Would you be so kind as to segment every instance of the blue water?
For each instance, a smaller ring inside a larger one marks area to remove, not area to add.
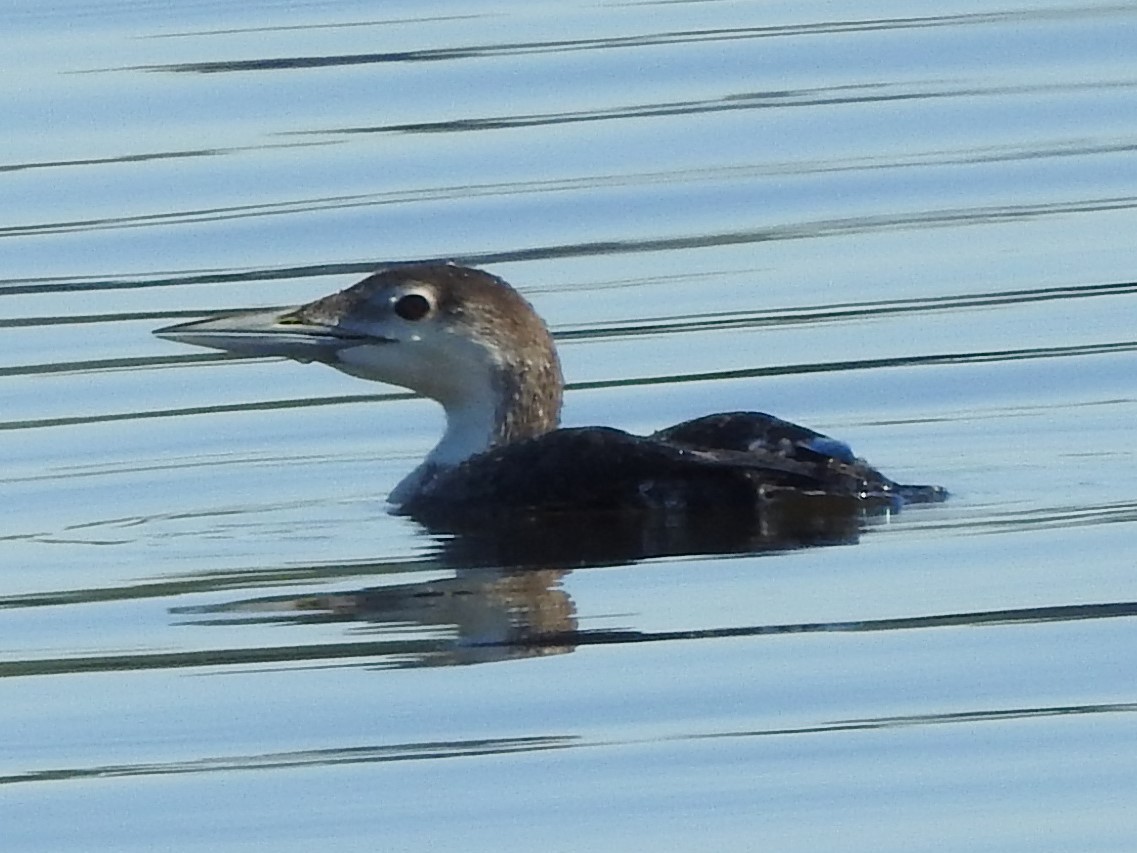
[[[991,4],[681,2],[608,5],[449,3],[178,3],[11,3],[0,65],[0,556],[0,816],[5,850],[496,850],[1129,850],[1137,832],[1133,676],[1137,549],[1134,238],[1137,228],[1137,11],[1129,4],[1023,2]],[[434,443],[443,422],[434,404],[314,365],[226,359],[152,337],[153,328],[222,310],[298,304],[346,286],[385,261],[453,257],[511,280],[550,322],[570,381],[564,421],[648,431],[713,410],[764,409],[836,436],[901,481],[943,483],[951,500],[869,521],[842,547],[592,561],[582,566],[468,560],[408,519],[387,515],[384,496]]]

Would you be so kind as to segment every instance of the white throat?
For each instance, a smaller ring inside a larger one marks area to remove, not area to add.
[[[489,449],[494,443],[500,428],[498,423],[499,413],[498,402],[491,394],[484,397],[464,400],[459,404],[446,407],[446,429],[442,438],[418,467],[400,481],[388,496],[388,502],[399,505],[403,504],[420,492],[438,472],[454,467],[472,456]]]
[[[500,410],[497,399],[488,394],[484,397],[466,400],[460,404],[446,407],[446,429],[442,438],[423,461],[443,467],[451,467],[478,453],[488,450],[494,443],[499,431]]]
[[[401,385],[435,400],[443,406],[446,414],[446,430],[441,439],[419,466],[397,484],[387,498],[390,503],[402,505],[420,493],[439,472],[453,467],[470,457],[489,449],[501,438],[502,391],[497,378],[502,368],[493,351],[464,335],[442,331],[408,338],[396,344],[367,345],[345,348],[338,353],[335,368],[350,374]]]

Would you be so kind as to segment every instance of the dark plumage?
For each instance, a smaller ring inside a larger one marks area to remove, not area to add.
[[[425,263],[390,267],[343,291],[286,312],[260,312],[209,319],[157,331],[164,337],[241,353],[320,361],[356,376],[402,385],[439,401],[447,412],[447,433],[419,467],[391,492],[398,510],[436,528],[470,531],[490,522],[580,515],[666,518],[678,525],[696,518],[734,518],[756,523],[775,505],[821,514],[944,499],[942,487],[898,485],[854,455],[847,445],[795,424],[758,412],[721,413],[688,421],[643,437],[604,427],[558,429],[563,383],[553,339],[532,307],[503,280],[482,271],[449,264]]]
[[[805,441],[788,437],[798,434],[810,441],[828,438],[760,412],[740,412],[713,415],[680,424],[646,437],[606,427],[565,428],[488,450],[434,476],[422,491],[402,506],[400,511],[441,526],[513,515],[584,512],[645,514],[666,513],[676,518],[722,511],[760,512],[765,505],[791,491],[810,495],[840,497],[878,507],[942,500],[947,494],[939,487],[909,486],[894,483],[863,461],[816,450]]]

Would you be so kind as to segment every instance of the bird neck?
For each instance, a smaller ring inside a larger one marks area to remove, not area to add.
[[[401,504],[422,493],[438,475],[485,451],[546,433],[558,428],[563,390],[563,380],[555,352],[551,358],[500,365],[493,373],[488,387],[470,388],[443,401],[446,418],[446,429],[441,439],[419,466],[397,485],[388,498],[391,503]]]

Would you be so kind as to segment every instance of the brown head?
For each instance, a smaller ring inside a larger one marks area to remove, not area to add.
[[[480,270],[444,263],[416,263],[389,267],[340,292],[283,312],[252,312],[193,322],[159,330],[162,337],[249,355],[280,355],[303,361],[320,361],[352,375],[405,387],[442,403],[447,415],[447,431],[419,471],[401,485],[392,496],[396,502],[423,485],[441,467],[452,466],[477,453],[557,428],[564,389],[561,369],[551,335],[530,304],[505,281]]]

